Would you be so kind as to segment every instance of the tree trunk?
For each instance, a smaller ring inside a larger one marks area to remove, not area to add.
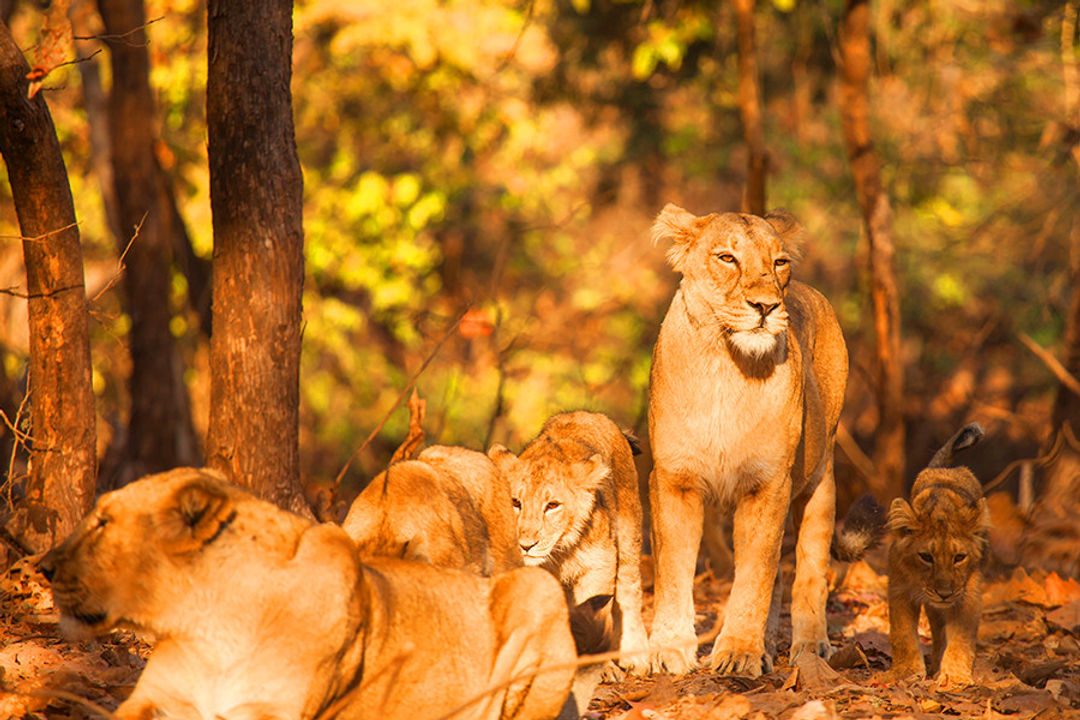
[[[741,211],[764,216],[766,209],[766,178],[768,167],[768,156],[764,136],[759,78],[756,56],[755,21],[754,14],[755,0],[735,0],[734,4],[737,18],[738,58],[738,101],[745,139],[748,149],[747,172],[747,183]]]
[[[894,263],[894,248],[891,235],[891,205],[882,184],[878,162],[872,143],[869,119],[870,110],[868,85],[871,68],[870,41],[870,9],[868,0],[848,0],[843,17],[840,41],[842,75],[839,99],[844,138],[853,173],[869,249],[870,282],[875,338],[875,390],[879,412],[879,420],[873,454],[877,477],[876,487],[870,488],[883,502],[902,494],[905,456],[905,431],[902,412],[903,370],[900,348],[900,321],[899,302]]]
[[[298,449],[301,298],[303,279],[302,180],[295,144],[291,105],[292,0],[237,2],[210,0],[208,7],[209,28],[207,106],[211,203],[214,231],[210,411],[207,445],[207,462],[267,499],[293,510],[307,510],[300,490]]]
[[[108,105],[110,143],[118,218],[117,252],[126,253],[124,281],[128,312],[132,321],[129,345],[133,367],[129,379],[130,409],[125,471],[119,485],[145,474],[159,472],[181,465],[198,465],[200,459],[190,414],[188,395],[183,379],[183,365],[171,332],[171,209],[162,206],[155,152],[154,103],[149,81],[150,62],[147,47],[143,0],[99,0],[98,5],[108,39],[112,72],[112,84]]]
[[[0,153],[4,157],[22,237],[27,279],[30,351],[29,387],[31,414],[30,467],[25,499],[8,527],[28,550],[42,551],[66,535],[93,504],[96,466],[95,404],[92,391],[87,309],[79,234],[66,170],[51,117],[41,94],[27,100],[29,67],[6,26],[0,23]]]

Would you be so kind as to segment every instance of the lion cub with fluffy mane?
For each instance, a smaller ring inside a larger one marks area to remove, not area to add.
[[[218,473],[185,468],[147,477],[105,495],[68,538],[44,557],[39,567],[51,582],[63,629],[84,636],[122,626],[153,633],[158,641],[133,692],[114,714],[120,720],[155,718],[249,720],[371,717],[413,720],[444,717],[492,686],[523,675],[527,678],[487,695],[455,718],[549,718],[557,715],[569,695],[575,655],[562,592],[550,575],[536,568],[520,568],[493,578],[385,557],[361,564],[352,541],[339,526],[314,524],[226,483]],[[558,668],[531,676],[527,673],[542,666]]]
[[[355,499],[342,526],[357,544],[362,557],[397,557],[431,563],[436,566],[466,569],[486,576],[522,566],[522,556],[518,545],[509,493],[492,461],[482,453],[460,447],[434,446],[426,449],[414,460],[404,460],[392,464],[372,481]]]
[[[614,596],[611,609],[612,631],[606,641],[624,652],[645,650],[648,642],[641,614],[642,595],[640,569],[641,529],[641,508],[632,441],[605,415],[580,411],[554,415],[518,457],[499,444],[488,450],[508,485],[517,517],[517,534],[526,565],[545,567],[560,580],[572,607],[599,596]],[[617,663],[634,674],[645,674],[648,669],[647,656],[628,654]]]
[[[978,422],[965,426],[942,447],[916,479],[911,492],[911,503],[897,497],[889,509],[889,527],[897,535],[888,556],[890,637],[893,653],[892,677],[926,676],[926,667],[916,632],[920,609],[925,609],[932,630],[932,673],[937,673],[939,685],[971,685],[976,641],[981,609],[981,571],[989,526],[989,512],[980,482],[967,467],[952,467],[955,453],[980,442],[984,433]]]

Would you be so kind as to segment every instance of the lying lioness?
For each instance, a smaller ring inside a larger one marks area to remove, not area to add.
[[[132,695],[116,711],[117,718],[198,718],[230,720],[280,718],[440,718],[481,694],[483,698],[454,717],[483,718],[551,718],[558,714],[569,694],[574,650],[561,587],[548,573],[536,568],[520,568],[491,579],[404,560],[380,559],[361,565],[351,540],[339,526],[314,524],[232,486],[211,472],[186,468],[148,477],[105,495],[68,538],[44,557],[39,568],[50,579],[63,630],[80,637],[122,626],[153,633],[158,642]],[[521,680],[486,695],[484,689],[524,676]],[[549,665],[561,668],[529,676],[530,671]]]

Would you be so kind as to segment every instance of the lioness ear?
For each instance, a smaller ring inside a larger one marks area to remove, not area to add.
[[[667,260],[676,271],[682,272],[685,257],[698,230],[697,223],[698,218],[690,212],[669,202],[659,214],[654,222],[651,232],[651,237],[654,244],[664,239],[669,239],[672,243],[666,254]]]
[[[906,534],[914,531],[917,527],[917,521],[915,517],[914,512],[908,502],[900,498],[895,498],[891,504],[888,515],[888,526],[890,530],[902,534]]]
[[[497,443],[490,446],[487,451],[487,455],[500,470],[507,464],[516,459],[516,456],[503,445]]]
[[[181,486],[176,492],[173,503],[173,508],[180,521],[181,529],[181,539],[192,539],[202,546],[217,537],[234,514],[228,494],[209,478],[198,478]]]
[[[602,456],[598,454],[594,454],[585,462],[585,478],[582,484],[584,488],[590,491],[596,491],[602,486],[604,482],[611,474],[611,468],[609,464],[605,462]]]
[[[763,216],[780,238],[787,252],[796,259],[801,257],[808,240],[808,234],[803,227],[791,213],[784,209],[775,209]]]

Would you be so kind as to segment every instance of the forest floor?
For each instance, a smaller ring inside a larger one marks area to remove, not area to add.
[[[880,682],[880,674],[891,666],[885,594],[887,579],[874,570],[882,564],[881,556],[839,570],[828,605],[829,633],[837,652],[829,663],[808,661],[797,668],[787,667],[784,650],[790,639],[790,617],[782,616],[781,654],[775,671],[757,679],[718,677],[702,669],[683,677],[659,676],[597,687],[588,715],[595,720],[803,720],[863,718],[1019,720],[1080,717],[1080,583],[1056,575],[1020,570],[986,583],[975,673],[977,685],[963,690],[938,691],[932,680],[897,685]],[[91,642],[72,643],[60,638],[50,592],[26,560],[15,563],[0,579],[0,718],[33,718],[43,720],[79,720],[103,717],[131,692],[150,648],[124,632]],[[694,583],[700,633],[713,627],[730,590],[730,583],[715,580],[706,571]],[[646,592],[646,620],[650,620],[652,597]]]

